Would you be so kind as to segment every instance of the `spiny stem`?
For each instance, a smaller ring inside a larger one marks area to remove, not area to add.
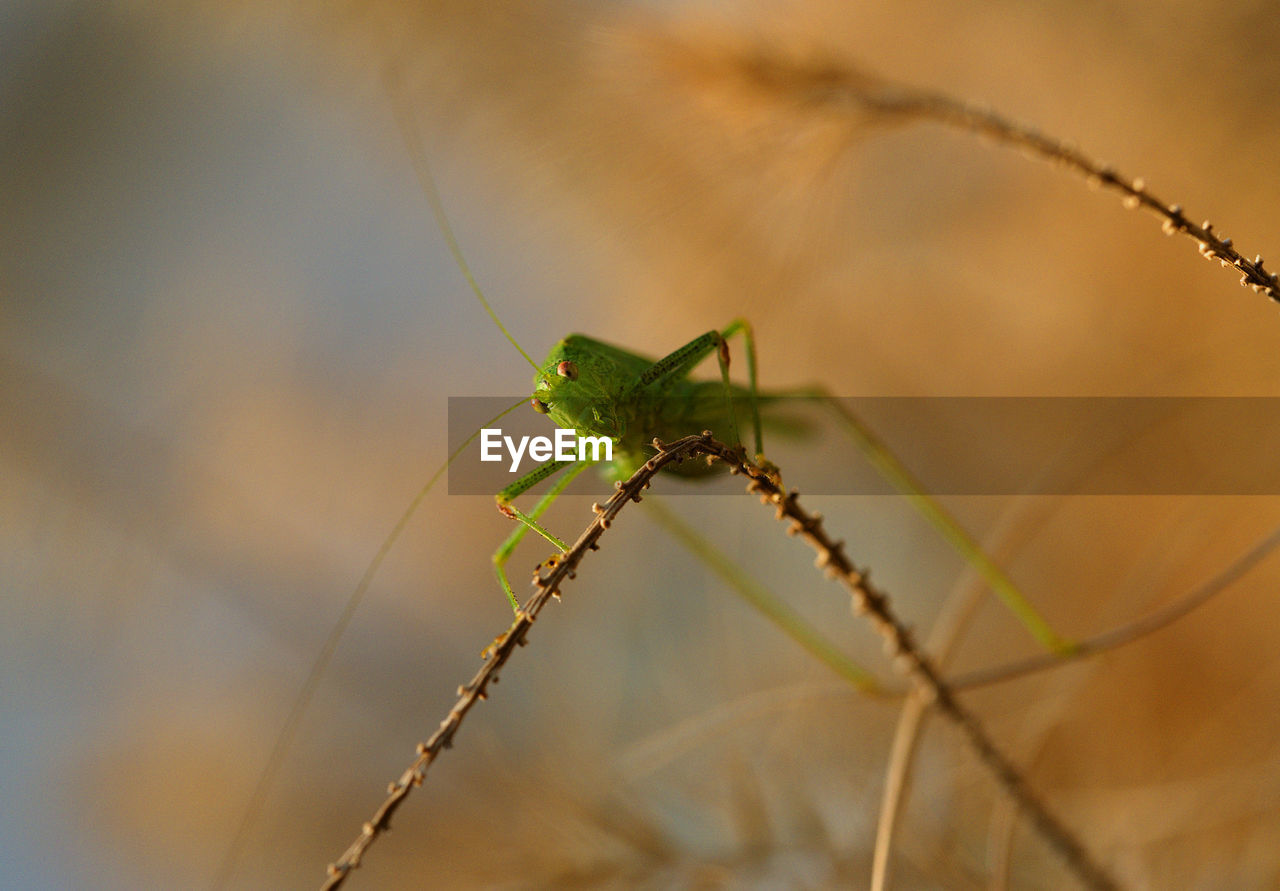
[[[458,690],[458,700],[432,736],[418,746],[415,759],[389,788],[387,796],[353,842],[338,860],[329,866],[322,889],[337,889],[358,866],[365,852],[379,836],[389,828],[391,818],[413,789],[422,783],[430,766],[442,750],[451,746],[453,738],[469,711],[477,702],[486,698],[488,685],[497,681],[498,673],[518,646],[525,644],[527,634],[542,609],[552,597],[558,597],[563,582],[574,577],[577,565],[588,551],[597,549],[597,542],[626,503],[639,500],[642,492],[656,473],[668,464],[684,460],[701,445],[701,437],[690,437],[655,456],[628,480],[617,484],[617,490],[603,505],[593,504],[595,517],[571,547],[542,565],[550,571],[535,580],[536,592],[518,613],[512,624],[483,652],[485,662],[473,678]]]
[[[818,565],[840,581],[851,594],[856,612],[867,616],[886,641],[898,667],[913,680],[943,716],[955,724],[1012,800],[1029,815],[1036,830],[1061,856],[1080,880],[1093,889],[1113,889],[1117,885],[1091,858],[1073,834],[1053,816],[1033,794],[1017,768],[995,747],[976,717],[960,705],[954,693],[915,643],[909,630],[890,610],[887,596],[871,584],[867,572],[857,570],[843,553],[843,545],[828,538],[819,515],[808,513],[798,505],[796,492],[783,492],[777,474],[747,461],[740,450],[723,444],[706,432],[666,445],[654,440],[657,453],[627,480],[616,484],[616,491],[604,505],[593,504],[594,518],[568,551],[544,563],[534,583],[537,590],[507,629],[484,652],[485,663],[469,683],[459,688],[459,698],[438,729],[426,742],[419,744],[415,760],[389,788],[388,795],[341,858],[329,866],[324,889],[337,889],[360,863],[365,851],[390,825],[390,819],[415,786],[421,785],[429,768],[442,749],[449,747],[468,711],[482,699],[517,646],[523,645],[537,615],[575,570],[587,552],[598,548],[597,542],[627,502],[637,501],[661,468],[700,454],[726,461],[731,472],[744,474],[751,480],[747,489],[775,508],[778,519],[790,519],[789,533],[802,536],[818,553]]]
[[[774,101],[781,99],[857,122],[864,119],[866,111],[889,120],[928,120],[992,138],[996,142],[1061,165],[1085,177],[1091,184],[1121,193],[1127,208],[1143,207],[1161,217],[1166,234],[1180,233],[1196,240],[1201,254],[1241,273],[1240,283],[1280,303],[1280,276],[1264,268],[1263,258],[1258,254],[1251,260],[1235,248],[1231,239],[1218,234],[1207,220],[1198,225],[1177,205],[1164,202],[1149,192],[1143,179],[1121,175],[1109,165],[1095,161],[1075,147],[1049,137],[1028,126],[1013,121],[992,110],[973,106],[942,93],[893,83],[869,73],[848,62],[820,55],[790,56],[773,50],[753,49],[716,54],[694,46],[682,47],[677,43],[668,47],[667,61],[705,87],[729,84]]]
[[[879,438],[874,431],[840,400],[822,390],[816,390],[817,398],[832,412],[863,455],[882,476],[890,482],[988,584],[992,590],[1040,644],[1056,659],[1073,653],[1076,645],[1056,633],[1000,566],[988,556],[984,549]]]
[[[716,455],[730,464],[731,471],[745,474],[751,480],[747,490],[759,495],[763,504],[774,506],[777,520],[790,520],[788,534],[801,536],[817,552],[817,566],[841,582],[851,596],[855,613],[865,616],[885,641],[897,668],[909,677],[940,713],[959,728],[984,765],[992,773],[1008,795],[1029,817],[1041,837],[1050,844],[1083,883],[1094,889],[1114,889],[1118,885],[1093,860],[1075,836],[1035,796],[1017,768],[999,751],[976,717],[963,706],[927,656],[918,648],[909,629],[891,610],[886,594],[871,584],[868,572],[857,569],[844,553],[843,543],[829,539],[819,514],[807,512],[799,506],[796,491],[784,492],[776,478],[741,458],[739,453],[707,437],[699,450]]]
[[[1231,239],[1218,234],[1208,219],[1198,225],[1185,215],[1181,206],[1164,202],[1149,191],[1143,178],[1127,178],[1110,166],[1095,161],[1076,148],[1048,137],[1033,129],[1009,120],[991,110],[974,108],[943,94],[905,91],[900,94],[871,99],[886,108],[915,113],[927,118],[989,136],[998,142],[1020,147],[1049,161],[1058,163],[1085,176],[1091,185],[1107,188],[1123,194],[1125,207],[1132,209],[1142,207],[1162,218],[1164,232],[1169,235],[1180,233],[1197,241],[1199,251],[1206,259],[1218,259],[1223,267],[1232,268],[1241,273],[1240,283],[1280,303],[1280,276],[1265,269],[1262,255],[1257,255],[1251,260],[1236,250]]]

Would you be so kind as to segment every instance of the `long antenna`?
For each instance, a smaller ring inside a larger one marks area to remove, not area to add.
[[[386,90],[392,102],[396,120],[409,152],[414,171],[427,198],[435,218],[456,263],[482,306],[494,323],[514,347],[536,371],[541,371],[540,367],[526,352],[503,324],[489,303],[469,267],[457,241],[441,200],[428,164],[424,147],[420,138],[415,115],[407,100],[398,76],[394,71],[388,71],[385,76]]]

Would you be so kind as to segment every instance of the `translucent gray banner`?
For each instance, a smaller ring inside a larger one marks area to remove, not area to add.
[[[941,495],[1280,495],[1280,399],[1265,397],[841,397],[832,401],[862,421],[930,493]],[[775,456],[771,443],[784,444],[790,463],[783,467],[784,480],[807,494],[885,495],[898,493],[871,465],[845,433],[841,415],[825,400],[812,397],[772,397],[763,407],[766,455]],[[449,467],[449,494],[492,496],[542,462],[529,460],[528,441],[517,471],[511,472],[511,448],[489,435],[490,455],[501,454],[500,461],[482,461],[479,437]],[[520,397],[450,397],[449,402],[449,440],[455,448]],[[489,424],[518,448],[522,437],[554,438],[556,426],[523,404],[500,420]],[[740,492],[741,485],[672,486],[670,494]],[[744,404],[738,412],[745,436],[749,430],[749,412]],[[586,482],[577,491],[608,491],[604,484]],[[800,430],[813,449],[795,445]]]

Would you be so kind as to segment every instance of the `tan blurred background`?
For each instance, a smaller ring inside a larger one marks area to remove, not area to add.
[[[831,60],[991,106],[1075,143],[1224,229],[1245,253],[1280,251],[1276,40],[1280,19],[1273,4],[993,2],[976,11],[949,4],[374,3],[331,6],[18,2],[0,9],[0,604],[0,783],[6,879],[16,887],[203,887],[224,857],[290,702],[367,561],[414,492],[444,457],[446,397],[522,393],[531,374],[473,302],[428,213],[380,75],[390,69],[422,119],[421,134],[465,254],[504,321],[536,358],[572,330],[658,355],[741,314],[757,325],[763,382],[775,388],[817,381],[847,395],[1278,395],[1280,311],[1152,221],[1050,166],[930,124],[888,124],[741,87],[725,65],[745,52]],[[677,553],[639,510],[626,514],[509,667],[357,876],[355,887],[614,885],[863,886],[896,705],[857,698]],[[968,697],[1035,786],[1116,875],[1135,887],[1273,887],[1280,878],[1280,623],[1273,601],[1280,561],[1269,560],[1177,626],[1121,652]],[[478,652],[510,618],[487,559],[508,528],[488,499],[432,493],[363,604],[238,861],[232,888],[305,887],[318,881],[478,665]],[[1280,521],[1275,498],[961,498],[950,503],[1067,635],[1087,637],[1179,596],[1228,565]],[[895,858],[896,887],[985,887],[1001,798],[946,727],[930,725]],[[898,499],[812,498],[923,635],[967,576],[957,557]],[[876,640],[767,514],[745,497],[672,499],[749,570],[888,677]],[[804,492],[858,459],[831,429],[814,441],[776,443],[770,454]],[[1002,609],[983,607],[952,664],[983,666],[1035,649]],[[1067,880],[1049,851],[1020,828],[1011,855],[1014,888],[1062,887]],[[569,498],[549,522],[567,534],[585,522],[587,500]],[[545,554],[536,544],[516,556],[515,579]],[[1000,455],[979,433],[965,446]]]

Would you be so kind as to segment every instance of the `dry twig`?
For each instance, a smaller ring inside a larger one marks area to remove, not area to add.
[[[731,472],[749,477],[748,490],[776,509],[778,519],[790,520],[789,534],[802,536],[818,553],[817,565],[843,584],[852,596],[855,612],[869,618],[899,668],[942,715],[959,727],[979,758],[1018,807],[1028,814],[1036,830],[1062,857],[1079,879],[1093,889],[1116,888],[1109,876],[1093,862],[1076,837],[1052,815],[1034,795],[1016,767],[995,747],[976,717],[959,704],[953,692],[914,641],[910,631],[890,610],[886,595],[870,584],[868,573],[856,569],[843,552],[843,543],[830,540],[823,528],[820,515],[809,513],[798,505],[796,493],[783,490],[777,473],[747,461],[739,448],[729,447],[706,432],[665,445],[655,439],[657,454],[628,480],[617,484],[617,492],[603,505],[592,505],[596,515],[569,550],[543,564],[534,582],[537,590],[508,629],[485,651],[486,663],[469,683],[460,688],[458,701],[430,739],[419,745],[415,760],[389,788],[388,795],[341,858],[329,866],[325,889],[338,888],[356,867],[372,842],[390,826],[390,818],[413,789],[424,781],[428,769],[442,749],[449,747],[466,714],[481,699],[517,646],[523,645],[530,628],[548,599],[558,596],[563,581],[574,576],[576,567],[588,551],[597,549],[597,542],[626,503],[641,500],[641,494],[661,468],[701,454],[726,462]]]
[[[819,55],[797,56],[751,48],[716,54],[701,48],[666,44],[666,61],[706,85],[730,85],[766,100],[784,97],[803,107],[845,115],[854,112],[870,112],[873,118],[906,120],[924,119],[985,136],[1080,173],[1093,185],[1120,192],[1127,208],[1143,207],[1162,218],[1165,234],[1181,233],[1197,241],[1201,254],[1241,273],[1240,283],[1280,303],[1280,276],[1265,269],[1260,254],[1251,260],[1236,250],[1231,239],[1218,234],[1208,219],[1197,226],[1180,205],[1163,202],[1148,191],[1144,179],[1122,176],[1109,165],[1095,161],[1075,147],[1052,138],[989,109],[969,105],[943,93],[896,84],[874,76],[849,63]]]
[[[1108,165],[1095,161],[1073,146],[1052,139],[1033,129],[1009,120],[991,110],[972,107],[943,94],[920,91],[871,98],[887,110],[900,110],[991,137],[995,141],[1015,146],[1080,173],[1094,186],[1109,188],[1122,194],[1125,208],[1144,208],[1161,217],[1163,230],[1168,235],[1179,233],[1195,239],[1202,257],[1219,260],[1223,267],[1241,272],[1240,283],[1280,303],[1280,276],[1265,269],[1262,255],[1256,255],[1252,261],[1236,250],[1231,238],[1219,235],[1208,219],[1198,225],[1185,215],[1181,206],[1164,202],[1150,192],[1142,178],[1128,178]]]
[[[706,451],[702,437],[688,437],[660,451],[627,481],[617,484],[617,491],[602,505],[592,505],[596,516],[568,551],[549,560],[541,566],[550,570],[545,576],[540,572],[534,583],[537,591],[522,608],[512,625],[484,651],[485,663],[471,681],[459,688],[459,698],[436,732],[424,743],[419,744],[415,760],[389,788],[387,797],[361,829],[361,833],[338,860],[328,867],[328,877],[322,888],[335,889],[341,886],[351,871],[359,866],[363,854],[378,836],[389,828],[391,817],[414,788],[422,783],[430,766],[442,749],[448,748],[467,713],[479,701],[486,698],[488,685],[497,681],[498,673],[517,647],[525,643],[527,634],[540,611],[552,597],[558,597],[560,587],[566,579],[573,578],[578,564],[588,551],[597,549],[597,542],[626,503],[640,500],[641,492],[648,487],[652,477],[668,464],[681,461],[699,451]]]
[[[1064,665],[1072,661],[1115,649],[1162,630],[1211,600],[1248,573],[1280,546],[1280,529],[1274,529],[1217,573],[1171,602],[1133,621],[1077,643],[1073,652],[1063,655],[1032,656],[1025,659],[964,673],[951,679],[953,689],[971,689],[995,684]]]
[[[867,617],[884,641],[897,669],[910,678],[941,714],[959,728],[980,759],[1019,808],[1026,812],[1041,837],[1053,847],[1082,882],[1094,889],[1110,889],[1118,886],[1092,859],[1072,833],[1036,798],[1015,766],[994,745],[976,717],[963,707],[926,655],[917,646],[909,629],[892,613],[886,595],[870,583],[869,572],[858,570],[843,552],[843,542],[831,540],[822,525],[822,516],[799,507],[796,491],[785,492],[775,476],[741,459],[732,449],[708,438],[699,449],[724,459],[733,471],[750,477],[748,490],[760,496],[762,503],[774,505],[778,520],[790,520],[788,534],[801,536],[818,553],[817,566],[836,579],[850,592],[855,613]]]

